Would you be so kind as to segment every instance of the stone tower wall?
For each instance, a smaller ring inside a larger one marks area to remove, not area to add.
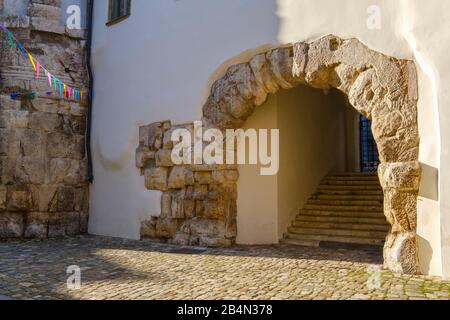
[[[10,47],[7,38],[2,34],[1,40],[0,69],[0,239],[11,238],[48,238],[75,235],[87,232],[89,189],[85,145],[86,119],[87,109],[85,103],[61,98],[56,94],[49,95],[50,90],[45,75],[37,79],[31,64]],[[86,88],[88,83],[86,67],[86,30],[68,30],[62,22],[61,0],[20,0],[14,1],[0,0],[0,20],[38,61],[54,75],[70,86]],[[34,99],[26,98],[12,100],[10,96],[11,92],[24,93],[32,90],[38,93]],[[23,10],[17,16],[9,15],[15,10]]]

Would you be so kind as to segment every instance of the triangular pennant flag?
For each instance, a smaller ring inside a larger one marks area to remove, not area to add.
[[[58,80],[59,82],[59,93],[62,97],[63,91],[63,89],[62,82]]]
[[[28,53],[28,55],[29,59],[32,64],[35,71],[36,71],[36,65],[34,61],[34,59],[30,53]]]
[[[28,55],[22,44],[19,41],[18,43],[18,47],[24,57],[24,58],[28,59]]]
[[[37,62],[36,67],[36,78],[39,79],[40,75],[41,66],[39,62]]]
[[[45,73],[48,79],[49,85],[51,88],[52,86],[52,75],[46,70],[45,69]]]
[[[53,79],[54,89],[58,89],[57,88],[58,84],[57,86],[57,81],[56,77],[53,76]]]
[[[11,48],[15,49],[15,46],[13,37],[10,31],[7,31],[7,36],[8,36]]]

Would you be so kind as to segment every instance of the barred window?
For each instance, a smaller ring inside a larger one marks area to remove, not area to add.
[[[131,0],[109,0],[109,10],[107,26],[121,21],[126,18],[130,16],[131,12]]]

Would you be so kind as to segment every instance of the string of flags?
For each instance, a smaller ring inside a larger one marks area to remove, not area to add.
[[[38,60],[34,58],[32,54],[26,50],[21,42],[17,40],[11,32],[6,28],[2,22],[0,22],[0,28],[7,37],[11,48],[18,51],[24,58],[30,62],[36,74],[36,79],[39,80],[41,76],[45,76],[48,82],[50,88],[58,93],[62,97],[69,99],[82,100],[86,93],[85,91],[75,88],[71,87],[67,85],[48,71]],[[34,98],[37,94],[32,90],[33,94],[23,94],[15,93],[11,94],[11,99],[17,99],[23,96],[30,96],[30,98]],[[53,93],[50,91],[45,94],[50,95]]]

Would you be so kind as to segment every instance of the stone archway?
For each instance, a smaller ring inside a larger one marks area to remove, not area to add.
[[[281,47],[255,56],[247,63],[231,66],[223,77],[213,84],[209,98],[203,108],[203,126],[218,128],[222,130],[241,127],[254,110],[265,102],[268,95],[303,84],[322,89],[336,88],[348,96],[350,102],[357,111],[372,120],[374,136],[379,149],[381,164],[379,170],[380,181],[385,193],[385,214],[392,228],[387,238],[384,251],[385,267],[397,272],[408,273],[419,273],[416,234],[417,199],[420,179],[419,152],[419,140],[417,106],[418,95],[416,70],[413,62],[389,57],[369,49],[356,39],[344,40],[334,36],[327,36],[311,43],[297,43],[292,46]],[[209,166],[205,165],[175,166],[170,162],[171,147],[170,136],[173,129],[180,126],[172,126],[170,122],[159,122],[140,128],[140,145],[137,151],[137,164],[145,176],[146,188],[163,191],[161,216],[143,223],[141,233],[143,237],[162,239],[181,244],[230,245],[234,243],[236,236],[237,167],[222,165]],[[192,123],[181,126],[192,130]]]

